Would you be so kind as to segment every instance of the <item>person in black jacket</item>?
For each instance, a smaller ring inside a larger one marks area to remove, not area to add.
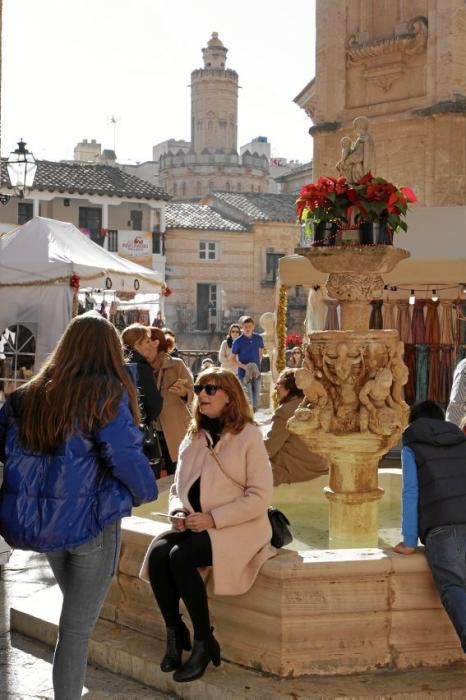
[[[121,335],[123,343],[128,350],[128,361],[137,367],[137,375],[136,379],[138,390],[145,436],[144,443],[144,451],[151,461],[152,465],[157,477],[160,476],[161,464],[161,449],[158,443],[155,427],[155,423],[161,413],[163,402],[162,396],[156,384],[152,368],[149,363],[154,360],[154,348],[151,339],[150,328],[142,324],[135,323],[124,329]]]
[[[123,343],[128,349],[128,359],[130,363],[134,363],[137,367],[137,383],[144,416],[144,422],[150,424],[157,420],[162,408],[162,398],[154,380],[153,371],[150,363],[153,359],[154,352],[150,334],[150,330],[146,325],[135,323],[124,329],[121,335]]]
[[[394,549],[397,553],[408,555],[415,553],[418,537],[425,546],[425,551],[442,603],[454,626],[466,653],[466,436],[458,426],[444,419],[444,410],[433,401],[422,401],[411,407],[410,424],[403,434],[402,465],[403,473],[403,500],[402,528],[403,540]]]

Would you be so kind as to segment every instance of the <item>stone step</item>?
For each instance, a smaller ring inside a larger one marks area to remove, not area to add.
[[[458,700],[466,698],[466,667],[462,662],[440,668],[422,668],[404,671],[384,671],[346,676],[311,676],[296,678],[279,678],[261,673],[224,661],[217,670],[210,666],[203,678],[189,684],[178,684],[173,681],[171,675],[162,673],[159,666],[164,646],[159,640],[100,619],[97,625],[90,646],[89,657],[92,662],[104,668],[181,699],[195,700],[333,700],[423,700],[430,698],[437,700]],[[54,586],[17,603],[11,611],[11,628],[51,646],[55,644],[61,599],[58,587]]]

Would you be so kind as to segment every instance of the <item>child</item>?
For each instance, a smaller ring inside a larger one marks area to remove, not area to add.
[[[459,427],[445,419],[444,410],[433,401],[423,401],[412,406],[410,414],[410,424],[403,434],[402,465],[403,477],[402,512],[402,528],[403,540],[393,550],[398,553],[408,555],[415,553],[418,537],[425,546],[425,553],[444,607],[454,626],[465,652],[466,651],[466,436]]]

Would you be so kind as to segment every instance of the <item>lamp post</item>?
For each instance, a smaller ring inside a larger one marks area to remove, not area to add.
[[[18,143],[18,148],[10,153],[7,163],[7,170],[11,185],[18,194],[20,198],[24,198],[25,192],[31,188],[33,183],[37,168],[37,164],[33,155],[26,147],[26,143],[21,139]]]

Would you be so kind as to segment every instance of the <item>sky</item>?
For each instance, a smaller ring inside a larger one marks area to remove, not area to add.
[[[169,138],[190,140],[190,75],[192,70],[203,67],[201,51],[215,30],[229,51],[226,65],[239,73],[238,146],[243,145],[258,136],[266,136],[272,146],[272,156],[307,162],[312,157],[312,140],[308,133],[311,121],[292,100],[314,76],[314,56],[315,0],[107,0],[3,0],[2,92],[2,155],[7,156],[21,137],[37,158],[54,160],[72,159],[74,146],[84,139],[95,139],[105,148],[115,148],[119,162],[143,162],[152,158],[152,146]]]

